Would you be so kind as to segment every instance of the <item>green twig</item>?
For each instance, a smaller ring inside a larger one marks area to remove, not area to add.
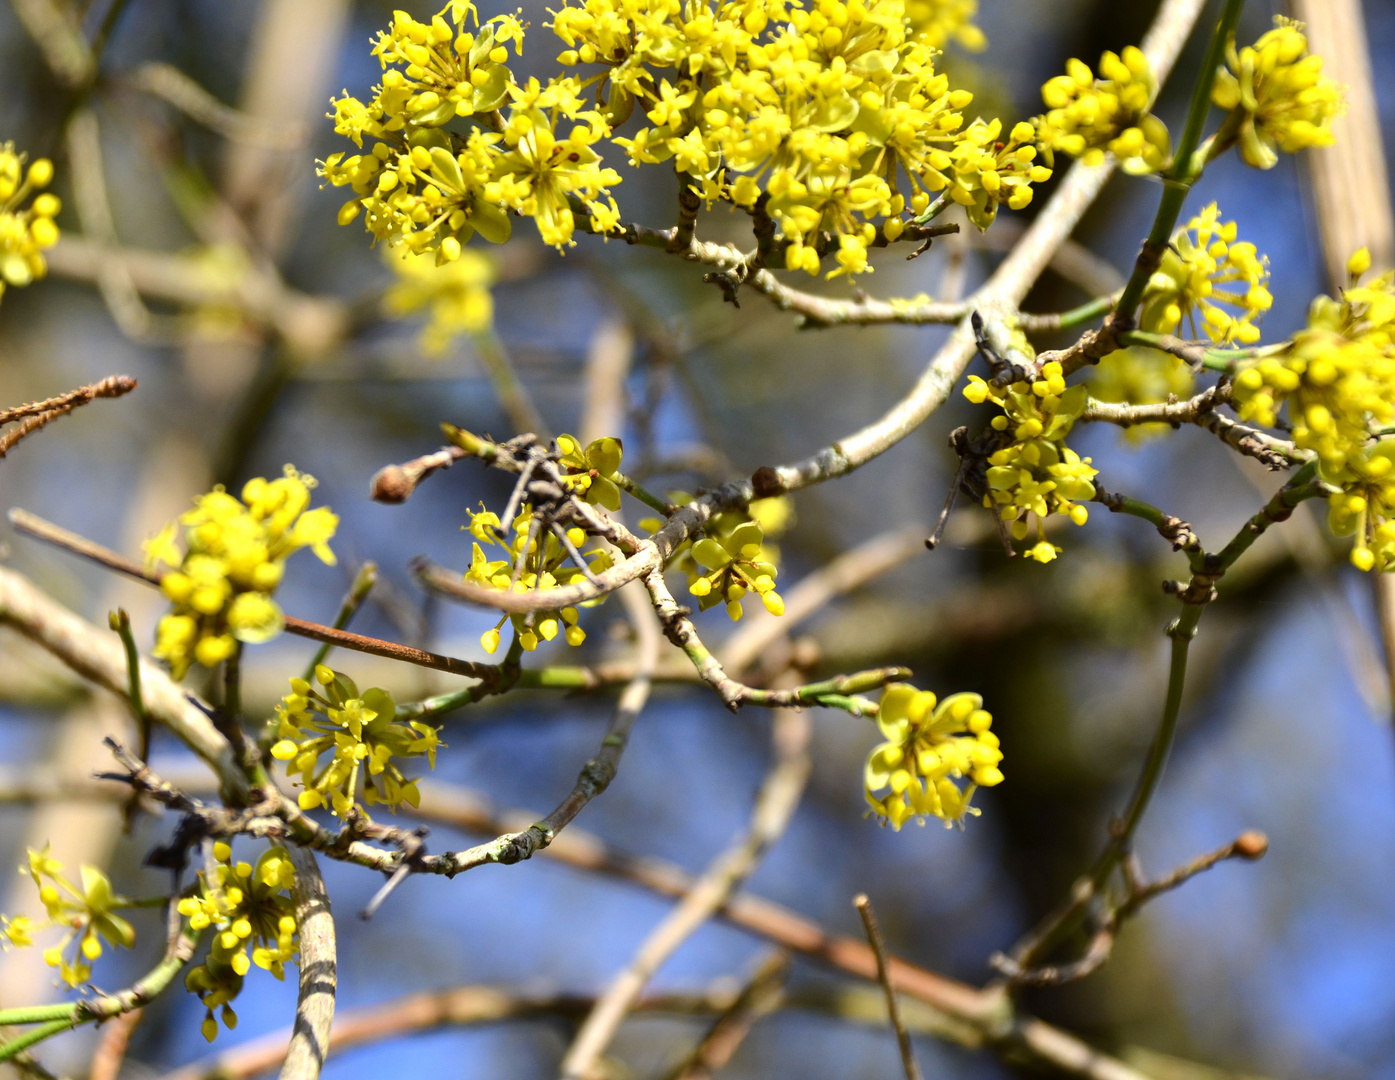
[[[1077,882],[1067,903],[1050,915],[1014,949],[1014,962],[1023,969],[1031,969],[1052,952],[1076,927],[1109,878],[1129,852],[1133,837],[1159,782],[1175,736],[1185,683],[1189,646],[1206,606],[1215,598],[1215,584],[1271,525],[1286,520],[1300,502],[1323,495],[1329,488],[1317,478],[1317,462],[1310,462],[1298,471],[1243,527],[1219,553],[1192,556],[1193,572],[1187,586],[1173,586],[1184,608],[1166,631],[1172,643],[1168,686],[1162,716],[1124,815],[1112,825],[1109,839],[1087,874]],[[1147,506],[1134,500],[1135,507],[1141,509]]]
[[[119,608],[109,613],[109,627],[121,637],[126,659],[128,676],[128,702],[140,734],[138,758],[143,761],[148,761],[150,749],[150,720],[143,703],[141,684],[139,652],[132,633],[129,615],[124,609]]]
[[[376,583],[378,570],[376,563],[369,561],[361,566],[343,600],[338,614],[332,625],[334,629],[341,630],[346,628]],[[313,679],[315,668],[324,662],[333,646],[331,642],[325,642],[320,647],[307,667],[303,677],[307,682]]]
[[[671,504],[650,492],[626,475],[616,472],[609,477],[616,485],[650,507],[666,517],[674,511],[675,507]]]
[[[167,989],[178,973],[190,961],[202,936],[185,922],[167,953],[153,969],[129,988],[116,994],[52,1005],[0,1010],[0,1025],[35,1024],[39,1026],[0,1046],[0,1062],[8,1061],[31,1046],[49,1037],[88,1022],[99,1022],[144,1006]]]

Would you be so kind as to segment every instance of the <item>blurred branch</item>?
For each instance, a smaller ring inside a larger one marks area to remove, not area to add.
[[[550,429],[539,412],[525,384],[519,379],[512,360],[497,333],[491,329],[471,336],[473,350],[486,372],[515,434],[532,433],[543,439],[551,438]]]
[[[92,238],[104,256],[119,245],[106,186],[105,171],[97,117],[92,108],[84,106],[78,109],[68,121],[66,132],[76,209],[85,234]],[[102,256],[96,280],[99,291],[121,333],[134,340],[143,340],[151,332],[153,317],[146,307],[124,262]]]
[[[143,1008],[137,1008],[118,1017],[103,1026],[98,1044],[92,1058],[87,1080],[118,1080],[132,1033],[144,1014]]]
[[[339,1012],[329,1041],[329,1055],[336,1056],[355,1047],[453,1025],[458,1026],[543,1018],[580,1019],[594,1005],[594,998],[562,993],[511,992],[491,985],[468,985],[412,994],[379,1004]],[[212,1057],[164,1074],[159,1080],[248,1080],[281,1065],[292,1030],[288,1028],[253,1039]],[[817,1010],[856,1024],[881,1024],[879,992],[846,985],[830,989],[816,988],[781,995],[779,1007]],[[735,1013],[739,996],[729,989],[715,988],[699,993],[672,992],[642,996],[634,1005],[633,1013],[696,1016]],[[913,1010],[907,1016],[909,1026],[920,1032],[938,1032],[934,1015]]]
[[[1295,0],[1294,14],[1305,22],[1312,53],[1323,56],[1326,72],[1345,85],[1346,113],[1333,121],[1335,144],[1303,155],[1311,177],[1315,213],[1331,288],[1335,290],[1347,285],[1346,261],[1358,247],[1369,247],[1374,267],[1381,271],[1395,267],[1395,223],[1367,35],[1360,0]],[[1395,703],[1395,575],[1378,573],[1371,575],[1385,658],[1388,701]]]
[[[699,1043],[685,1059],[665,1074],[664,1080],[710,1080],[718,1070],[726,1066],[756,1021],[780,1008],[784,1000],[784,984],[790,968],[789,954],[781,950],[774,950],[767,955],[730,1005],[720,1014]],[[640,997],[631,1007],[633,1011],[644,1003]]]
[[[117,398],[136,388],[136,379],[123,375],[113,375],[93,384],[88,385],[47,400],[0,410],[0,426],[16,421],[22,421],[18,427],[0,435],[0,460],[20,441],[65,415],[97,398]]]
[[[96,75],[96,59],[83,37],[76,21],[60,0],[10,0],[17,17],[38,46],[46,64],[55,77],[70,91],[86,87]]]
[[[209,306],[232,306],[252,322],[272,329],[298,359],[318,359],[345,337],[351,326],[351,313],[341,300],[304,294],[286,286],[277,273],[262,266],[252,266],[232,276],[193,256],[172,254],[128,247],[111,247],[80,236],[65,235],[45,254],[51,272],[57,276],[99,283],[112,265],[119,265],[138,291],[148,297],[192,307]]]
[[[197,122],[227,139],[272,149],[290,150],[304,146],[308,132],[304,124],[276,124],[246,114],[221,102],[196,81],[169,63],[147,62],[120,80],[122,84],[160,98]]]
[[[647,937],[627,967],[614,978],[579,1029],[559,1068],[564,1080],[586,1080],[613,1039],[627,1011],[662,964],[728,901],[787,828],[804,790],[811,766],[808,750],[811,724],[805,714],[782,710],[775,715],[772,733],[774,759],[757,796],[747,836],[722,855],[697,879],[681,901]]]
[[[1030,1016],[1014,1012],[1011,1003],[995,988],[980,990],[916,966],[899,958],[889,957],[888,970],[891,983],[920,1010],[929,1010],[911,1026],[968,1046],[991,1045],[1006,1056],[1025,1058],[1089,1080],[1148,1080],[1141,1073],[1091,1047],[1074,1036]],[[876,958],[867,942],[833,934],[806,917],[764,898],[737,893],[715,914],[720,919],[783,948],[862,979],[877,981]],[[545,855],[575,868],[628,881],[658,894],[681,899],[692,891],[696,878],[675,865],[656,858],[632,855],[614,848],[575,827],[557,838]],[[478,793],[438,783],[423,782],[420,807],[403,809],[415,817],[489,835],[525,825],[536,818],[528,811],[498,812]],[[878,1008],[875,1023],[886,1023],[885,1011]]]
[[[299,951],[299,995],[293,1031],[280,1073],[280,1080],[316,1080],[329,1053],[331,1025],[334,1013],[337,978],[337,962],[335,930],[328,897],[314,854],[305,848],[292,846],[289,853],[296,873],[290,894],[295,905]]]

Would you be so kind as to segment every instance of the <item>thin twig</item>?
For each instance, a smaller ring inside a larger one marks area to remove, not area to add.
[[[727,904],[742,882],[753,872],[786,829],[800,800],[811,767],[808,752],[810,725],[806,715],[785,710],[775,714],[772,736],[774,760],[757,796],[748,832],[737,844],[716,859],[663,921],[650,933],[628,965],[612,981],[578,1031],[559,1068],[563,1080],[584,1080],[592,1074],[593,1066],[607,1049],[626,1013],[650,979],[678,947]]]
[[[853,901],[863,922],[866,934],[876,957],[878,977],[884,990],[889,1018],[896,1036],[904,1070],[908,1080],[923,1080],[915,1057],[909,1034],[902,1019],[895,990],[889,978],[886,947],[876,915],[869,898],[864,894],[859,894]]]
[[[283,627],[286,632],[334,646],[409,663],[479,680],[490,687],[500,687],[507,678],[501,666],[457,659],[398,643],[365,636],[289,616],[283,616]],[[18,530],[148,584],[159,585],[163,575],[81,536],[19,508],[12,508],[8,513],[9,522]]]
[[[113,375],[93,384],[70,391],[57,397],[0,411],[0,425],[22,420],[20,426],[0,436],[0,460],[20,441],[57,419],[97,398],[118,398],[137,387],[136,379],[123,375]]]
[[[273,124],[226,105],[195,80],[170,64],[159,62],[146,62],[120,81],[125,85],[160,98],[197,122],[227,139],[270,149],[289,150],[304,146],[308,130],[304,124]]]
[[[710,1080],[718,1070],[727,1065],[755,1023],[781,1006],[785,999],[784,984],[790,968],[790,955],[782,950],[773,950],[760,963],[735,1000],[715,1021],[692,1052],[665,1075],[664,1080]]]
[[[634,723],[648,699],[660,638],[652,613],[634,585],[622,591],[638,643],[635,675],[620,696],[599,751],[583,768],[571,793],[546,818],[533,822],[524,830],[504,832],[492,841],[464,851],[437,857],[451,875],[488,863],[512,864],[527,859],[547,848],[588,803],[606,789],[614,777]]]

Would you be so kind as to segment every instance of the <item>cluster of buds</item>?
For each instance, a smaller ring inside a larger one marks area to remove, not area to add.
[[[46,275],[46,264],[42,252],[57,242],[59,231],[53,220],[61,208],[60,199],[49,193],[39,194],[25,207],[26,200],[46,188],[52,180],[54,171],[51,161],[41,158],[26,166],[26,156],[16,151],[13,142],[0,143],[0,298],[8,285],[22,287]]]
[[[336,561],[328,545],[339,520],[328,508],[309,509],[315,479],[286,465],[283,477],[270,481],[258,477],[246,483],[239,499],[219,486],[196,500],[195,506],[145,544],[148,569],[163,564],[173,568],[161,578],[161,590],[175,606],[158,624],[155,656],[168,660],[175,678],[182,678],[194,661],[211,668],[233,655],[239,642],[262,643],[278,635],[283,627],[283,615],[272,597],[282,579],[287,557],[307,546],[327,565]],[[182,524],[187,548],[182,554],[175,540]]]

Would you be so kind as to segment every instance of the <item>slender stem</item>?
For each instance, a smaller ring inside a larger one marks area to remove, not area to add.
[[[223,677],[224,687],[223,710],[227,723],[232,726],[240,726],[242,711],[240,676],[240,665],[242,644],[238,641],[232,653],[224,662]]]
[[[6,1062],[30,1047],[54,1035],[70,1029],[75,1026],[77,1022],[73,1017],[51,1021],[24,1033],[7,1043],[0,1045],[0,1062]]]
[[[376,563],[370,561],[362,564],[342,602],[340,610],[332,626],[334,630],[343,630],[352,619],[376,583],[378,570]],[[324,641],[306,668],[304,679],[309,682],[313,677],[315,668],[324,662],[333,646],[333,641]]]
[[[71,1001],[47,1005],[11,1008],[0,1010],[0,1025],[8,1026],[48,1022],[57,1019],[70,1018],[75,1015],[76,1004]]]
[[[867,937],[875,955],[878,978],[883,988],[890,1020],[896,1035],[905,1073],[908,1080],[921,1080],[921,1075],[908,1031],[902,1018],[894,987],[889,977],[886,947],[879,924],[869,898],[864,894],[859,894],[853,902],[862,919]]]
[[[132,633],[129,615],[124,609],[119,608],[109,614],[109,625],[121,638],[126,658],[128,677],[128,697],[131,710],[142,732],[142,747],[139,755],[143,761],[148,757],[148,739],[149,723],[142,697],[139,652]]]
[[[671,513],[674,508],[671,504],[648,491],[638,483],[623,474],[617,472],[612,475],[611,479],[621,488],[662,515],[666,516]]]
[[[1123,322],[1131,321],[1141,301],[1147,282],[1160,263],[1187,195],[1204,167],[1204,162],[1193,159],[1210,106],[1215,74],[1223,59],[1226,44],[1233,34],[1244,0],[1225,0],[1225,5],[1211,39],[1194,87],[1185,126],[1177,145],[1172,167],[1164,178],[1164,189],[1150,233],[1141,250],[1130,278],[1114,309],[1114,317]]]
[[[1112,294],[1098,297],[1086,303],[1059,313],[1037,314],[1023,313],[1018,320],[1021,327],[1029,332],[1039,332],[1071,329],[1103,317],[1112,310],[1119,294]]]

